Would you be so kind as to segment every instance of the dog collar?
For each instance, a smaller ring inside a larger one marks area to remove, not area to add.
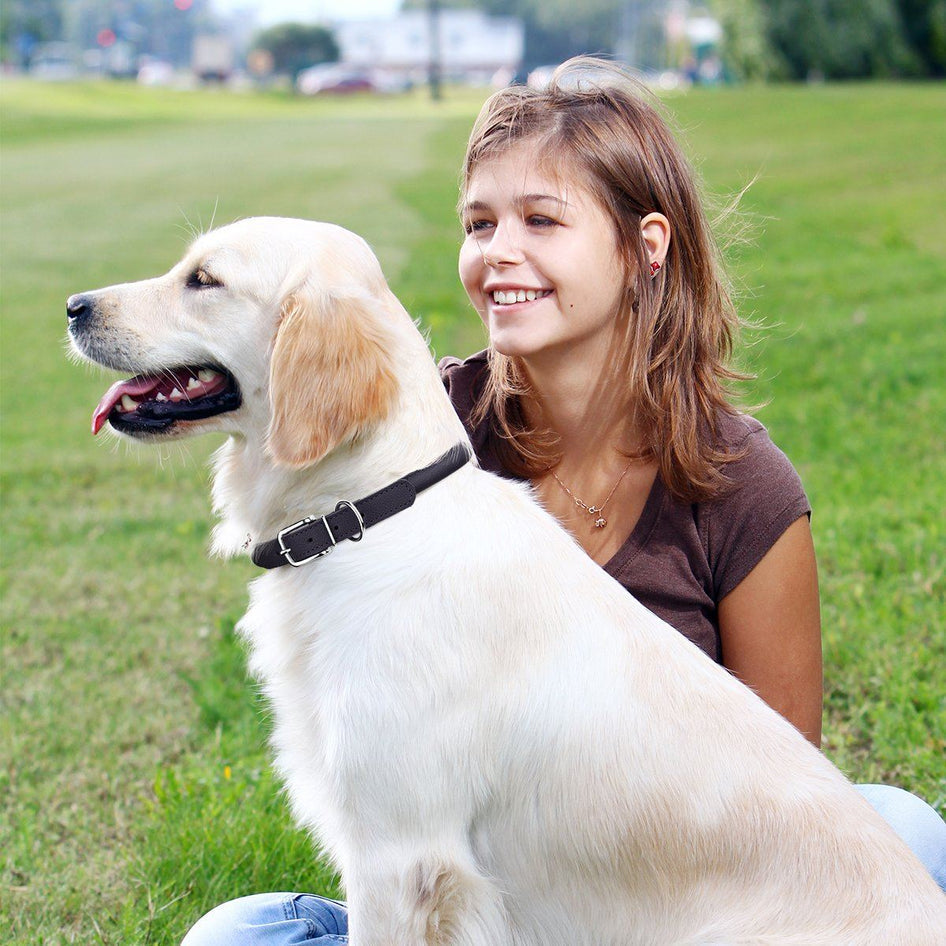
[[[337,505],[335,511],[318,517],[307,517],[281,530],[274,539],[255,545],[251,560],[259,567],[270,569],[288,564],[294,567],[303,565],[330,552],[340,540],[361,541],[366,529],[412,506],[418,494],[464,466],[472,456],[466,444],[457,444],[432,464],[408,474],[390,485],[355,502],[342,499]]]

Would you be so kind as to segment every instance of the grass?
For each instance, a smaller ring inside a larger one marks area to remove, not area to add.
[[[71,292],[151,275],[175,262],[194,228],[262,212],[329,219],[359,231],[374,245],[397,293],[429,327],[438,353],[472,352],[483,340],[454,274],[459,232],[452,213],[460,157],[478,99],[455,91],[439,108],[418,97],[321,102],[269,96],[161,92],[120,85],[37,85],[6,81],[2,87],[3,155],[0,202],[2,409],[2,720],[0,921],[10,943],[175,943],[199,912],[227,897],[270,888],[335,891],[335,883],[291,824],[263,748],[268,717],[245,678],[232,624],[244,608],[249,565],[207,562],[209,441],[160,452],[115,447],[89,438],[89,415],[107,380],[63,358],[64,298]],[[943,548],[946,471],[943,314],[946,310],[945,90],[935,86],[850,85],[809,88],[744,88],[696,92],[667,101],[712,193],[732,193],[756,177],[742,204],[753,238],[728,253],[746,313],[767,326],[749,337],[743,360],[760,375],[746,396],[802,473],[815,509],[813,524],[821,568],[825,643],[827,753],[855,780],[901,783],[946,811],[946,643]]]

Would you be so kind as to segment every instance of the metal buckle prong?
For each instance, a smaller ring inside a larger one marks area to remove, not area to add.
[[[298,567],[325,555],[332,551],[337,543],[325,516],[320,517],[307,517],[283,529],[276,535],[280,548],[280,553],[292,567]],[[321,520],[332,545],[321,551],[298,561],[292,557],[292,550],[288,548],[284,540],[287,535],[292,533],[311,523]]]

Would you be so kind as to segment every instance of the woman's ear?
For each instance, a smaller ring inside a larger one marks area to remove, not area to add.
[[[389,351],[393,341],[382,323],[380,304],[371,298],[333,297],[299,289],[284,300],[270,365],[270,396],[272,413],[268,437],[268,450],[276,463],[296,469],[316,463],[341,443],[354,438],[388,414],[397,396],[397,380],[391,367]]]
[[[652,266],[650,275],[660,269],[664,264],[671,238],[671,229],[669,220],[662,214],[654,212],[646,215],[641,221],[641,233],[645,246],[648,262]],[[653,264],[657,264],[655,269]]]

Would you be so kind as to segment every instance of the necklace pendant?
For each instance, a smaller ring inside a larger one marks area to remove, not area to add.
[[[604,517],[600,517],[595,520],[594,524],[596,528],[603,528],[607,525],[607,521]]]

